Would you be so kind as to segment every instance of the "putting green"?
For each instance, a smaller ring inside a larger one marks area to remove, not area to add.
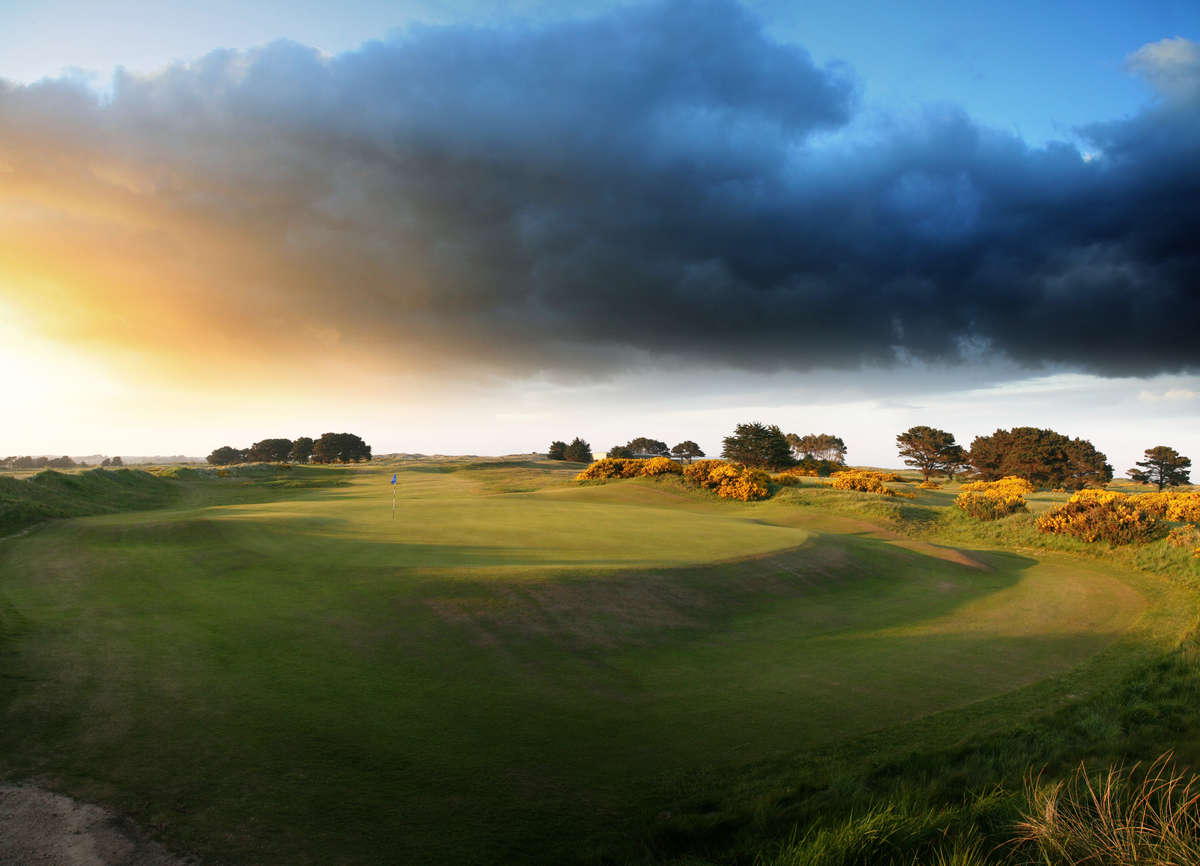
[[[61,521],[0,545],[0,770],[133,811],[179,850],[224,863],[563,862],[619,838],[646,818],[671,780],[700,768],[725,772],[977,703],[1077,669],[1129,632],[1147,608],[1142,595],[1118,573],[1064,556],[952,550],[896,537],[865,524],[781,503],[725,503],[684,489],[673,479],[577,486],[553,463],[498,463],[466,468],[421,464],[399,472],[393,519],[392,469],[346,469],[344,486],[301,489],[207,485],[196,506]]]

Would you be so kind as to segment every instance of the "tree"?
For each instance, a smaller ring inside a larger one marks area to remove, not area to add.
[[[1143,484],[1155,484],[1160,492],[1167,486],[1177,486],[1190,483],[1190,458],[1181,455],[1171,447],[1162,445],[1144,450],[1145,460],[1136,462],[1136,468],[1129,469],[1126,474],[1133,480]]]
[[[314,443],[312,459],[317,463],[329,463],[340,462],[344,463],[357,462],[371,459],[371,448],[358,435],[347,433],[325,433]]]
[[[767,426],[759,422],[751,422],[737,425],[734,434],[723,439],[722,457],[751,467],[766,468],[783,468],[794,464],[787,439],[778,426],[774,425]]]
[[[671,454],[689,463],[696,458],[702,458],[706,455],[695,442],[690,440],[686,440],[676,445],[671,448]]]
[[[304,464],[309,462],[313,452],[314,445],[314,441],[311,437],[301,436],[292,442],[292,446],[288,455],[288,459],[296,463]]]
[[[210,453],[206,459],[209,464],[217,466],[223,466],[243,462],[245,455],[242,449],[235,448],[231,446],[222,446]],[[110,465],[117,465],[115,462]]]
[[[904,459],[905,465],[918,469],[926,482],[935,474],[945,474],[951,478],[956,473],[965,455],[961,447],[956,444],[954,435],[945,431],[920,424],[896,436],[899,454]]]
[[[669,448],[663,441],[645,437],[638,437],[629,441],[625,447],[634,455],[641,454],[655,456],[665,456],[670,453]]]
[[[634,457],[634,451],[625,445],[612,446],[606,454],[606,457],[617,459],[628,459]]]
[[[796,457],[802,459],[821,460],[839,463],[844,463],[847,449],[842,439],[831,434],[809,434],[802,436],[792,433],[786,437],[789,447]]]
[[[567,445],[564,441],[556,440],[550,444],[548,451],[548,459],[553,460],[566,460],[565,453]]]
[[[65,455],[58,458],[48,460],[46,465],[50,468],[71,468],[77,466],[74,460],[68,456]]]
[[[564,453],[564,459],[573,462],[589,463],[593,461],[593,456],[590,444],[578,437],[576,437],[570,444],[566,446]]]
[[[949,480],[953,481],[954,477],[970,468],[970,464],[967,452],[959,445],[955,444],[947,449],[941,469]]]
[[[119,456],[112,457],[111,466],[120,467],[124,465],[121,457]]]
[[[273,438],[259,441],[254,443],[247,452],[247,459],[252,462],[282,462],[287,460],[292,449],[293,443],[290,439],[282,438]]]
[[[1113,467],[1107,463],[1106,456],[1097,450],[1090,441],[1076,438],[1064,444],[1066,464],[1063,476],[1058,485],[1069,490],[1079,490],[1090,484],[1107,484],[1113,479]]]
[[[1112,468],[1106,461],[1105,455],[1095,449],[1091,442],[1077,438],[1073,440],[1052,430],[1029,427],[1018,427],[1011,430],[998,430],[990,436],[977,437],[973,442],[968,457],[970,464],[986,482],[1010,475],[1024,478],[1036,487],[1063,487],[1069,489],[1079,489],[1089,484],[1105,484],[1112,480]]]

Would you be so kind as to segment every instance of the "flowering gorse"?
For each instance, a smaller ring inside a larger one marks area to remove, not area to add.
[[[1139,497],[1126,495],[1115,491],[1081,490],[1075,494],[1064,504],[1037,518],[1036,525],[1041,532],[1071,535],[1087,542],[1105,541],[1113,545],[1145,542],[1156,536],[1160,521],[1152,510],[1137,501]]]
[[[836,471],[832,476],[832,488],[840,490],[847,490],[874,493],[886,496],[896,496],[895,492],[886,486],[885,481],[900,480],[894,473],[887,473],[869,470],[857,470]]]
[[[1033,492],[1033,487],[1027,480],[1013,476],[1007,476],[991,483],[982,481],[963,484],[954,504],[974,518],[982,520],[994,520],[1014,513],[1028,511],[1024,495]]]

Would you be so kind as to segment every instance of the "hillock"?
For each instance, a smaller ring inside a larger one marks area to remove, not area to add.
[[[67,473],[48,470],[26,479],[0,476],[0,536],[14,534],[46,519],[71,517],[155,508],[168,504],[179,495],[180,486],[177,482],[142,470],[126,469],[111,470],[98,468],[78,473]]]

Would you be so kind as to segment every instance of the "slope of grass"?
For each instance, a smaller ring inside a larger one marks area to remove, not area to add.
[[[1068,713],[1117,691],[1191,624],[1172,589],[1112,567],[1062,554],[949,546],[888,531],[924,504],[904,500],[882,515],[873,503],[805,486],[764,504],[721,501],[664,478],[582,487],[569,482],[576,467],[515,460],[400,464],[395,491],[388,482],[394,469],[259,470],[256,477],[178,479],[170,507],[61,521],[0,548],[0,775],[33,778],[132,813],[181,850],[229,863],[424,863],[563,862],[695,857],[743,859],[796,826],[892,795],[895,777],[929,778],[919,803],[963,795],[951,755],[984,753],[1040,713]],[[968,775],[971,782],[1005,775],[1003,768]]]
[[[16,478],[0,473],[0,537],[22,530],[46,519],[153,508],[168,504],[180,493],[178,485],[142,470],[124,469],[111,470],[99,468],[77,473],[65,473],[48,469],[28,478]]]

